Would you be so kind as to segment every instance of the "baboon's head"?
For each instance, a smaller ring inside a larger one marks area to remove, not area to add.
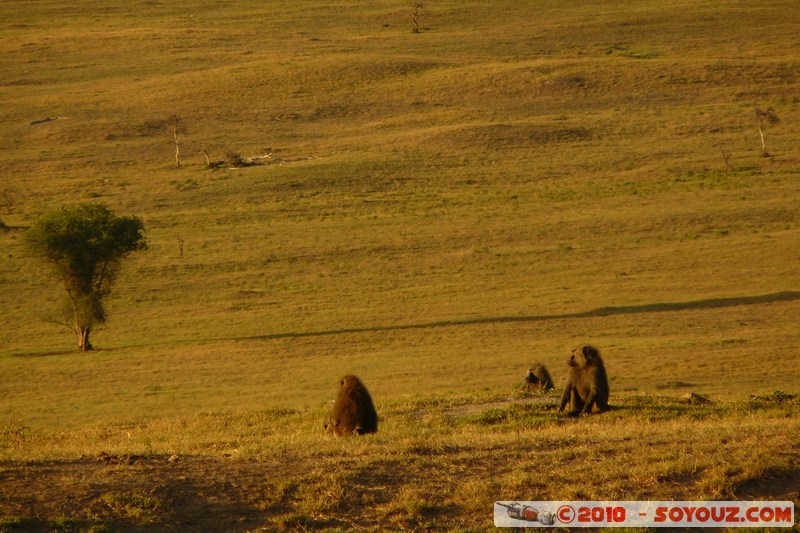
[[[353,375],[346,375],[341,378],[340,383],[340,387],[344,388],[348,387],[351,388],[361,384],[359,378]]]
[[[525,377],[525,381],[530,384],[537,384],[541,383],[535,372],[538,369],[535,367],[528,369],[527,373]]]
[[[573,350],[567,361],[570,367],[584,368],[595,363],[599,357],[599,353],[597,349],[590,345],[584,345]]]

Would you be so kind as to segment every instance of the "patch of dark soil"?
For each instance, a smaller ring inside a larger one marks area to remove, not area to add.
[[[129,456],[119,457],[102,454],[96,457],[54,462],[1,462],[0,468],[0,531],[18,531],[84,530],[100,524],[121,531],[247,531],[263,526],[266,515],[283,510],[267,496],[273,491],[271,481],[284,466],[261,461],[235,460],[185,456]]]
[[[796,467],[789,471],[772,472],[768,471],[762,476],[748,480],[738,485],[735,491],[736,498],[746,500],[761,500],[790,501],[795,504],[796,512],[800,507],[800,459]]]

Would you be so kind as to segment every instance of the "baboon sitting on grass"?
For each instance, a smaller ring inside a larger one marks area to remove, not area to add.
[[[545,392],[554,389],[553,381],[547,368],[542,363],[536,363],[528,369],[525,378],[525,390],[529,393],[532,389],[538,392]]]
[[[569,413],[572,416],[589,414],[596,404],[600,413],[608,409],[609,388],[603,361],[597,349],[589,345],[584,345],[574,350],[568,359],[569,371],[560,404],[559,411],[563,411],[568,401],[570,405]]]
[[[360,435],[377,432],[378,417],[370,394],[359,378],[353,375],[346,375],[340,380],[338,394],[331,413],[325,421],[325,432],[337,435]]]

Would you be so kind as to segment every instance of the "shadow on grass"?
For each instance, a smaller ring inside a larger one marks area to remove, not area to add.
[[[734,497],[742,499],[764,499],[784,501],[795,501],[800,499],[800,467],[789,465],[773,466],[767,468],[759,475],[751,477],[738,483],[734,491]]]
[[[17,353],[12,354],[13,357],[30,357],[28,358],[57,356],[72,355],[76,355],[109,351],[113,351],[113,348],[110,349],[106,348],[93,348],[91,351],[82,352],[76,349],[64,350],[58,350],[43,352]],[[0,533],[2,533],[1,529]]]
[[[785,302],[800,300],[800,291],[783,291],[763,295],[707,299],[685,302],[659,303],[613,307],[604,307],[576,313],[510,316],[489,317],[379,326],[344,328],[327,330],[300,332],[291,332],[244,336],[215,337],[179,340],[168,340],[124,346],[125,348],[160,345],[185,344],[222,341],[273,340],[296,338],[305,338],[353,334],[432,329],[490,324],[539,322],[553,320],[593,318],[610,316],[706,309]],[[38,357],[80,352],[59,351],[39,353],[13,353],[14,357]],[[113,347],[104,350],[113,351]]]
[[[336,329],[307,332],[293,332],[237,337],[219,337],[205,340],[265,340],[325,336],[360,333],[386,332],[490,324],[537,322],[552,320],[590,318],[622,315],[718,308],[792,301],[800,300],[800,291],[784,291],[764,295],[709,299],[685,302],[661,303],[614,307],[604,307],[582,312],[561,314],[488,317],[471,319],[438,321],[423,323]]]

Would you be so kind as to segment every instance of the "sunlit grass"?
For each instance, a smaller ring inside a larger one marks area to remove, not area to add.
[[[154,420],[137,424],[105,424],[66,431],[28,430],[6,426],[3,435],[3,454],[27,460],[83,457],[92,460],[102,451],[126,465],[141,462],[191,461],[199,454],[220,462],[218,468],[227,469],[226,464],[260,464],[271,476],[270,492],[256,495],[270,520],[299,520],[301,515],[317,521],[344,520],[369,525],[370,517],[357,515],[358,509],[371,509],[399,524],[430,523],[446,509],[460,510],[461,516],[443,521],[450,525],[487,527],[486,511],[496,499],[566,500],[679,499],[731,499],[746,482],[768,476],[793,475],[792,459],[787,453],[798,430],[797,399],[778,392],[751,400],[698,405],[664,397],[623,396],[612,411],[603,415],[572,420],[555,414],[552,396],[533,402],[488,396],[454,397],[445,402],[428,400],[379,403],[380,433],[356,440],[324,436],[321,425],[326,409],[262,410],[243,413],[213,412]],[[134,492],[103,495],[106,505],[119,508],[117,514],[144,523],[164,521],[170,503]]]
[[[0,4],[3,58],[0,211],[0,306],[4,312],[0,352],[0,459],[82,465],[102,452],[160,463],[173,455],[220,469],[253,461],[274,471],[271,484],[243,491],[270,527],[293,529],[489,529],[486,509],[498,498],[730,498],[749,481],[796,476],[796,406],[800,299],[798,180],[798,9],[781,0],[745,6],[731,0],[704,5],[676,0],[599,5],[596,1],[517,3],[426,2],[419,33],[412,33],[409,6],[381,0],[357,7],[315,2],[143,2],[135,6],[45,2]],[[22,247],[20,233],[53,207],[91,200],[145,221],[150,250],[127,261],[108,302],[108,323],[93,333],[95,353],[74,353],[70,333],[50,322],[60,288]],[[554,412],[555,397],[526,397],[517,390],[528,365],[544,362],[560,387],[568,351],[582,341],[598,345],[609,369],[612,412],[575,421]],[[110,527],[123,517],[127,525],[180,524],[169,496],[126,485],[87,503],[81,514],[50,513],[51,528]],[[380,432],[367,439],[326,439],[320,430],[339,376],[358,374],[371,391],[381,417]],[[267,165],[208,170],[203,149],[215,160],[232,151],[246,157],[272,153]],[[771,158],[761,157],[754,110],[771,106],[782,121],[765,131]],[[182,167],[176,168],[168,116],[180,116]],[[65,487],[85,487],[80,474],[64,473]],[[684,395],[703,394],[712,404],[689,405]],[[10,516],[0,528],[31,523]]]

